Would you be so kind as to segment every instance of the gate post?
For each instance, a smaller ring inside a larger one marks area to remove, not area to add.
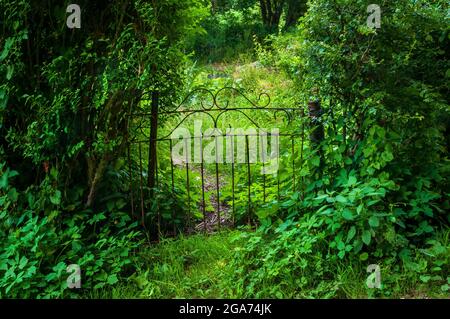
[[[151,106],[151,126],[150,130],[149,151],[148,174],[148,185],[150,189],[150,195],[153,196],[153,190],[156,185],[155,184],[157,155],[157,136],[158,122],[159,92],[155,90],[152,91]]]

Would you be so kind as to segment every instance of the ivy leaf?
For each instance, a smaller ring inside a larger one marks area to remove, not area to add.
[[[362,241],[368,246],[370,244],[371,240],[371,235],[370,231],[366,230],[365,230],[362,235]]]
[[[374,216],[371,216],[369,219],[369,225],[372,227],[378,227],[379,225],[379,221],[378,217]]]

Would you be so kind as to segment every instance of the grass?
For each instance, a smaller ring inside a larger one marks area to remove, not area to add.
[[[231,280],[233,270],[230,266],[234,253],[235,248],[245,244],[241,238],[242,230],[225,231],[207,236],[200,234],[187,237],[182,236],[175,239],[166,239],[152,247],[144,249],[137,257],[143,262],[142,269],[132,276],[125,282],[111,288],[92,291],[84,297],[93,298],[157,299],[162,298],[166,299],[179,298],[193,299],[202,298],[240,298]],[[359,263],[352,264],[342,263],[335,265],[336,273],[335,278],[319,283],[314,291],[297,291],[294,282],[279,282],[277,287],[257,287],[266,291],[273,289],[289,290],[295,298],[402,298],[411,299],[434,298],[449,298],[448,292],[440,291],[440,284],[431,282],[425,283],[420,280],[420,274],[401,267],[386,264],[382,265],[382,276],[383,286],[382,290],[374,289],[368,289],[365,284],[368,275],[365,268]],[[448,248],[448,233],[444,232],[439,240],[444,246]],[[326,290],[337,283],[339,287],[334,294]],[[417,255],[414,261],[418,263],[427,260]]]
[[[234,247],[238,244],[234,240],[241,232],[236,230],[234,231],[226,231],[206,236],[202,234],[186,237],[182,236],[176,239],[166,239],[157,245],[141,252],[139,258],[145,263],[143,269],[129,278],[126,283],[107,290],[105,289],[94,291],[87,298],[200,298],[217,298],[224,297],[221,283],[230,270],[227,266],[233,255]]]

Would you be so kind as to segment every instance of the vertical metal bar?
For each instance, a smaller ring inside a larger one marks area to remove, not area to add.
[[[216,182],[216,186],[217,206],[217,210],[218,224],[219,232],[221,229],[221,223],[220,204],[220,193],[219,174],[219,163],[218,165],[219,160],[218,156],[219,152],[218,147],[218,137],[216,134],[215,139],[215,149],[216,154],[215,168]]]
[[[233,212],[232,220],[233,226],[236,226],[236,220],[235,201],[235,172],[234,153],[234,146],[232,141],[233,149],[233,157],[231,169],[232,171],[232,214]],[[233,139],[234,141],[234,138]]]
[[[153,190],[155,186],[156,165],[157,158],[156,154],[157,150],[157,140],[158,118],[158,109],[159,95],[158,91],[152,91],[151,115],[150,139],[149,142],[149,150],[148,173],[148,185],[151,192],[151,197],[153,194]]]
[[[134,213],[134,203],[133,180],[132,171],[131,152],[131,146],[128,141],[127,152],[127,156],[129,167],[129,183],[130,193],[131,207],[131,211],[133,218],[135,218]]]
[[[157,194],[154,193],[152,194],[150,189],[150,195],[153,195],[156,202],[157,216],[157,237],[159,243],[161,231],[161,215],[159,203]],[[156,157],[155,161],[155,165],[156,183],[156,187],[159,188],[158,168],[158,161]]]
[[[301,145],[300,157],[301,163],[300,168],[302,171],[304,165],[303,158],[304,139],[304,113],[302,109],[302,126]],[[301,189],[300,187],[301,196],[302,200],[304,197],[304,177],[302,173],[301,176]]]
[[[296,182],[295,175],[295,149],[294,136],[291,136],[292,151],[292,170],[293,184],[293,188],[292,189],[294,193],[296,188],[295,186]]]
[[[202,136],[199,136],[200,142],[201,162],[200,160],[201,172],[201,178],[202,198],[202,207],[204,232],[206,235],[207,231],[207,227],[206,210],[205,191],[204,172],[203,150],[202,141]]]
[[[188,200],[188,225],[188,231],[190,231],[191,223],[191,209],[190,204],[191,206],[190,190],[190,186],[189,167],[189,160],[190,162],[189,156],[188,145],[187,141],[188,141],[185,137],[184,141],[185,141],[186,162],[186,181]]]
[[[277,172],[277,197],[279,203],[280,200],[280,172]]]
[[[142,224],[145,228],[145,222],[144,203],[143,184],[143,178],[142,159],[142,146],[140,141],[139,144],[139,157],[140,177],[140,183],[139,181],[140,189],[140,196],[141,214]]]
[[[158,189],[159,185],[160,187],[159,182],[158,166],[159,164],[158,159],[156,157],[155,162],[155,185]]]
[[[173,159],[172,155],[173,147],[172,139],[169,140],[170,146],[170,153],[171,171],[171,180],[172,192],[172,196],[175,196],[174,177],[174,166]],[[175,237],[176,233],[176,226],[175,219],[176,221],[175,209],[172,209],[172,218],[173,234]]]
[[[264,174],[265,170],[265,168],[264,159],[262,164],[263,168],[263,172],[262,176],[263,180],[263,202],[266,203],[266,175]]]
[[[266,182],[265,167],[266,155],[267,149],[265,151],[263,148],[263,144],[261,134],[260,136],[260,152],[262,164],[263,172],[262,176],[263,180],[263,202],[266,203]],[[269,148],[269,143],[270,137],[268,133],[266,136],[267,139],[265,143],[266,147],[266,148]]]
[[[277,199],[279,203],[280,201],[280,170],[278,170],[277,173]],[[279,138],[279,142],[277,143],[281,144],[281,140],[282,136],[280,134]],[[281,161],[281,157],[280,156],[279,161]]]
[[[248,135],[245,135],[245,139],[246,143],[245,142],[246,148],[246,153],[247,165],[248,185],[248,224],[251,225],[251,172],[249,154],[249,146]]]

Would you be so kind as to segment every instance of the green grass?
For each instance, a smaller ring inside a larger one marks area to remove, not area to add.
[[[189,299],[204,298],[241,298],[232,281],[232,273],[231,262],[233,258],[235,248],[246,243],[241,238],[242,231],[235,230],[222,232],[206,236],[202,234],[164,240],[155,246],[144,248],[137,256],[143,263],[142,269],[120,284],[113,287],[93,291],[85,295],[86,298],[123,298],[128,299],[141,298],[146,299],[151,298],[158,299],[185,298]],[[382,276],[383,286],[382,290],[368,289],[365,284],[368,275],[361,263],[348,264],[342,263],[334,265],[336,271],[334,277],[319,283],[313,291],[299,291],[295,283],[286,281],[278,283],[276,288],[269,282],[262,285],[266,287],[254,287],[258,291],[283,290],[286,294],[296,298],[418,298],[449,298],[448,292],[441,291],[440,284],[431,282],[425,283],[420,280],[420,273],[382,262]],[[448,248],[448,232],[437,239]],[[414,262],[421,263],[426,261],[431,265],[432,259],[425,259],[421,256],[416,256]],[[329,290],[336,286],[335,293]]]
[[[222,294],[223,288],[222,283],[230,270],[228,264],[232,257],[234,248],[238,244],[232,240],[239,235],[240,231],[223,231],[216,234],[206,236],[202,234],[164,240],[159,244],[141,252],[139,258],[145,263],[143,269],[129,278],[128,282],[112,288],[93,291],[86,297],[91,298],[212,298],[228,297]]]

